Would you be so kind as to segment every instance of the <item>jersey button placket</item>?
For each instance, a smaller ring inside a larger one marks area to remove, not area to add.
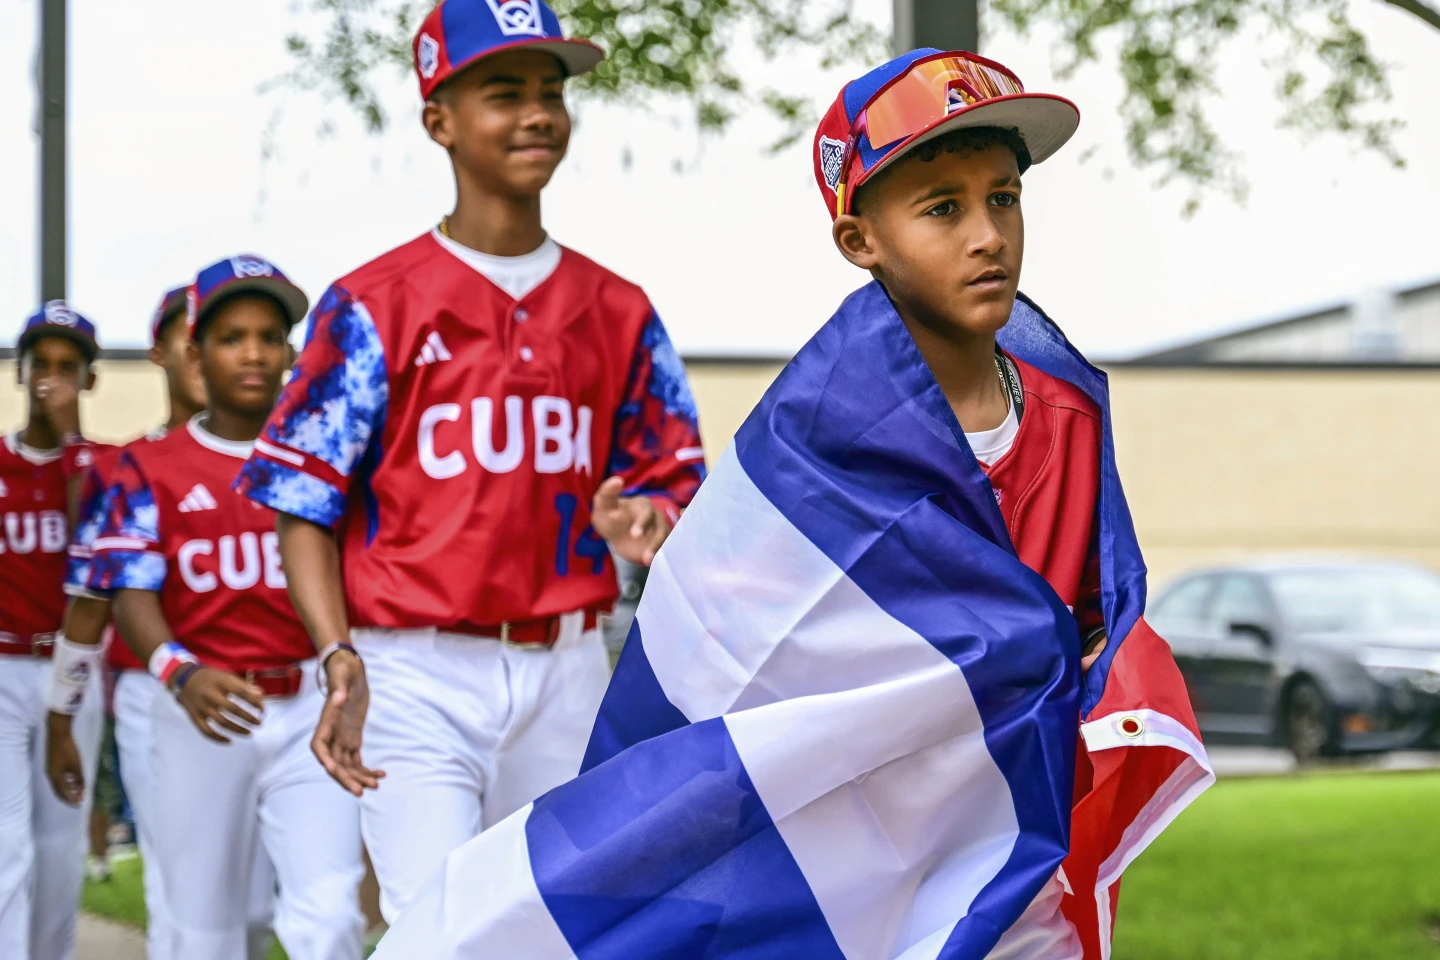
[[[527,308],[518,304],[512,311],[513,321],[517,324],[522,324],[526,322],[530,319],[530,314]],[[525,363],[531,362],[534,357],[534,353],[531,347],[527,345],[521,345],[518,350],[518,355],[520,360]]]

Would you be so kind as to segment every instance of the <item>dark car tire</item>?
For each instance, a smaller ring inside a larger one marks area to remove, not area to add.
[[[1282,720],[1285,744],[1300,765],[1310,764],[1322,756],[1333,755],[1336,751],[1336,738],[1334,726],[1334,710],[1320,688],[1310,680],[1301,680],[1292,686],[1285,699]]]

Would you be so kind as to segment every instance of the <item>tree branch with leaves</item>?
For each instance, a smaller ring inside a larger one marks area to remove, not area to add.
[[[803,135],[811,117],[807,100],[775,89],[751,89],[732,60],[735,44],[750,41],[767,60],[802,51],[824,69],[845,61],[875,60],[884,57],[887,39],[874,25],[857,18],[850,0],[555,0],[550,3],[569,34],[594,40],[608,53],[598,69],[573,81],[582,97],[642,106],[658,95],[675,97],[691,103],[696,126],[705,133],[720,132],[743,110],[764,107],[782,122],[773,150],[785,147]],[[293,34],[286,40],[297,65],[286,79],[291,85],[337,97],[355,109],[372,131],[381,132],[388,122],[373,79],[382,70],[409,72],[412,63],[411,40],[436,2],[429,0],[318,0],[314,6],[326,16],[320,37]]]
[[[1385,110],[1391,94],[1387,67],[1349,17],[1349,0],[988,0],[987,21],[1027,35],[1042,23],[1059,31],[1056,49],[1061,76],[1113,57],[1124,87],[1120,108],[1128,154],[1140,168],[1156,170],[1160,182],[1189,184],[1188,210],[1193,210],[1207,191],[1220,190],[1240,199],[1246,193],[1240,158],[1220,137],[1206,113],[1221,86],[1217,80],[1222,49],[1243,36],[1260,36],[1282,114],[1280,124],[1307,136],[1335,133],[1401,167],[1404,163],[1392,136],[1403,124]],[[649,105],[658,95],[687,101],[701,133],[720,133],[740,112],[764,108],[778,121],[774,150],[810,135],[817,106],[791,92],[765,87],[755,90],[735,63],[735,49],[750,43],[768,60],[801,54],[824,69],[848,62],[866,65],[881,62],[888,48],[882,31],[857,16],[851,0],[556,0],[551,4],[570,33],[597,41],[609,54],[598,70],[574,81],[581,96],[630,105]],[[323,25],[317,36],[291,35],[287,42],[296,62],[287,84],[338,98],[354,109],[374,132],[388,123],[374,82],[379,72],[410,70],[412,38],[435,0],[315,0]],[[1423,0],[1384,0],[1430,27],[1440,29],[1440,11]]]

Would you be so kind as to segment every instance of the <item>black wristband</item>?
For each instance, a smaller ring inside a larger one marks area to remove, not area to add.
[[[345,651],[360,659],[358,653],[351,643],[343,641],[330,644],[321,651],[318,661],[316,679],[322,693],[328,696],[329,692],[327,670],[328,661],[338,652]]]
[[[198,663],[185,663],[177,671],[171,682],[171,691],[178,698],[189,679],[203,667]]]

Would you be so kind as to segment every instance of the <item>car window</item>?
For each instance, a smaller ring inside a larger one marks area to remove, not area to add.
[[[1213,585],[1213,578],[1209,576],[1199,576],[1183,581],[1165,592],[1152,606],[1146,618],[1153,624],[1204,620]]]
[[[1215,593],[1210,610],[1211,619],[1220,624],[1232,624],[1237,623],[1267,625],[1271,618],[1269,606],[1260,587],[1253,578],[1242,576],[1228,576],[1223,579]]]
[[[1280,571],[1270,577],[1271,587],[1288,622],[1301,632],[1383,634],[1387,644],[1429,645],[1440,626],[1440,577],[1427,569],[1398,566],[1357,566]]]

